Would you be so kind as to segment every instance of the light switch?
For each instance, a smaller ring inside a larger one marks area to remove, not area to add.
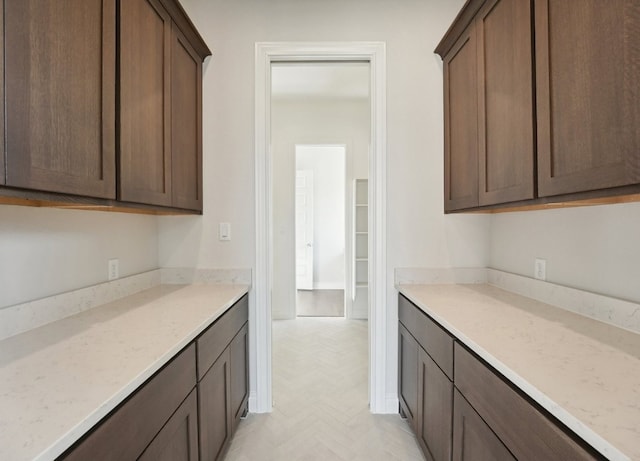
[[[219,240],[222,241],[230,241],[231,239],[231,234],[230,223],[220,223],[219,226]]]

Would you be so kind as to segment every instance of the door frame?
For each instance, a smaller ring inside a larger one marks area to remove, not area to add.
[[[257,413],[270,412],[272,408],[272,339],[271,330],[272,314],[271,297],[273,256],[272,251],[272,208],[271,95],[271,62],[289,62],[358,61],[370,63],[370,78],[371,132],[369,166],[369,311],[369,404],[371,413],[397,413],[397,396],[386,396],[387,359],[386,256],[386,50],[385,42],[258,42],[255,46],[255,190],[256,250],[253,309],[250,309],[250,346],[251,350],[250,371],[255,378],[255,388],[250,391],[249,410]]]

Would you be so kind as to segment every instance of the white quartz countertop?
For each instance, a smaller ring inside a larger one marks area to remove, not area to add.
[[[52,460],[62,453],[120,403],[246,293],[249,287],[245,285],[162,285],[10,338],[0,341],[0,459],[13,461],[28,460]]]
[[[398,290],[532,398],[609,459],[614,460],[640,460],[640,335],[555,307],[487,285],[397,285]]]

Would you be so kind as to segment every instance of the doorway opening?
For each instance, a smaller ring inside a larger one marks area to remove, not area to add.
[[[295,145],[295,291],[295,317],[345,317],[346,255],[346,233],[347,209],[345,205],[346,163],[346,147],[329,145]]]
[[[275,277],[281,273],[276,239],[282,230],[277,224],[278,213],[274,206],[278,199],[280,181],[274,176],[277,171],[276,143],[272,136],[273,109],[271,89],[272,63],[366,63],[369,67],[370,108],[369,113],[366,174],[368,195],[367,288],[368,297],[369,407],[372,413],[397,413],[398,397],[385,392],[387,378],[394,370],[387,370],[387,329],[386,204],[386,133],[385,44],[378,42],[350,42],[346,43],[256,43],[255,127],[256,151],[256,267],[250,309],[250,371],[252,378],[249,405],[252,412],[270,412],[272,407],[272,362],[271,323],[281,306],[295,304],[280,301],[276,294]],[[298,144],[346,144],[348,153],[352,150],[348,142],[332,139],[310,139],[299,139]],[[353,183],[345,186],[346,193],[353,198],[355,189]],[[285,192],[293,196],[296,190],[293,186]],[[347,176],[353,173],[347,160]],[[290,170],[292,183],[295,176],[293,166]],[[289,245],[296,247],[292,235]],[[289,149],[287,155],[293,156],[294,149]],[[353,272],[353,264],[346,271]],[[353,202],[347,199],[348,207]]]

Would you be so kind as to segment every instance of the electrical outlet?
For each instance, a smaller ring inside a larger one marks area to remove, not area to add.
[[[111,259],[109,260],[108,261],[108,279],[109,281],[118,279],[119,277],[119,259]]]
[[[543,281],[546,280],[546,260],[544,259],[537,258],[535,259],[534,272],[534,278],[538,279]]]

